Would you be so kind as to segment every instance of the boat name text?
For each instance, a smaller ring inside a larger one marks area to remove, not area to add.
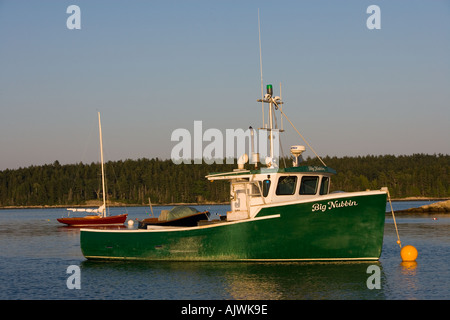
[[[325,212],[326,210],[330,210],[336,208],[349,207],[354,206],[358,206],[357,202],[353,200],[346,200],[338,201],[340,200],[336,200],[334,201],[330,201],[329,200],[327,204],[319,203],[314,203],[312,206],[312,212],[321,211],[321,212]]]

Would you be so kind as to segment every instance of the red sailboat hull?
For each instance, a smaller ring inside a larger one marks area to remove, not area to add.
[[[122,214],[120,215],[103,217],[97,216],[74,217],[72,218],[63,218],[57,219],[58,222],[72,226],[90,226],[113,225],[119,225],[124,223],[127,217],[127,214]]]

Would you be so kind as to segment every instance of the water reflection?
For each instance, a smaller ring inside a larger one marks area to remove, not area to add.
[[[368,267],[375,264],[380,267],[381,288],[383,288],[386,280],[382,266],[379,262],[302,263],[257,263],[179,262],[106,262],[84,261],[81,264],[84,281],[95,283],[95,278],[100,274],[109,274],[108,280],[114,279],[114,283],[102,283],[112,291],[115,285],[119,286],[127,299],[170,299],[174,297],[181,299],[202,299],[265,300],[304,299],[386,299],[383,289],[367,289],[367,279],[371,274],[366,272]],[[136,284],[136,279],[141,279],[140,286],[146,286],[144,296],[135,297],[133,288],[127,288],[127,284]],[[108,298],[108,290],[103,298]],[[120,279],[120,285],[116,282]]]
[[[419,281],[418,283],[417,268],[417,262],[415,261],[413,262],[401,262],[399,268],[400,266],[400,271],[401,277],[398,278],[399,282],[401,279],[402,283],[402,286],[405,291],[413,293],[413,292],[417,292],[420,286]]]
[[[413,262],[403,262],[400,264],[402,267],[402,274],[407,275],[416,275],[417,262],[415,261],[411,261]]]
[[[282,263],[250,264],[236,268],[232,268],[232,272],[226,272],[227,288],[232,299],[384,299],[381,291],[367,289],[367,267],[374,264],[365,262],[347,262],[327,263]],[[380,267],[381,273],[380,278],[384,278],[380,263],[375,263]]]
[[[61,214],[60,210],[46,209],[27,210],[0,210],[0,283],[2,287],[0,298],[5,299],[174,299],[193,299],[217,300],[228,299],[268,299],[272,300],[299,299],[449,299],[450,271],[448,260],[450,256],[450,215],[427,215],[395,214],[402,244],[415,246],[419,253],[416,263],[402,263],[394,225],[390,213],[386,214],[386,222],[383,247],[380,262],[314,263],[250,263],[166,262],[94,262],[85,260],[80,249],[79,228],[68,228],[55,221]],[[66,268],[74,264],[81,266],[81,290],[68,290],[66,286]],[[367,289],[369,275],[366,268],[375,264],[381,268],[381,289]],[[146,218],[143,208],[129,209],[130,218]],[[226,211],[227,206],[218,206],[210,212]]]

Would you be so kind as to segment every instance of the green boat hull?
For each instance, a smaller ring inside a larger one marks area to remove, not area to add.
[[[227,222],[194,227],[147,230],[96,230],[82,229],[80,238],[82,254],[89,259],[127,259],[150,260],[205,261],[293,261],[378,260],[381,254],[383,239],[386,202],[386,192],[359,192],[342,195],[331,195],[305,202],[263,206],[255,218],[231,222]]]

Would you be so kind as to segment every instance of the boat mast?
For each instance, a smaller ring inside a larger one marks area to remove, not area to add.
[[[267,130],[269,134],[270,146],[270,158],[271,168],[274,164],[274,142],[273,131],[281,132],[284,130],[279,130],[278,128],[274,128],[274,122],[273,124],[274,114],[274,108],[278,110],[281,104],[283,104],[279,96],[273,96],[273,87],[270,83],[267,87],[267,94],[261,99],[256,100],[259,102],[265,103],[269,103],[269,126],[267,127],[260,128],[260,130]]]
[[[102,180],[103,200],[103,205],[102,216],[105,217],[106,217],[106,200],[105,187],[104,168],[103,150],[102,139],[102,132],[101,125],[100,112],[98,112],[99,128],[100,147],[101,159]]]
[[[272,100],[273,99],[269,99],[269,128],[270,132],[269,136],[270,142],[270,157],[272,160],[270,161],[273,161],[273,133],[272,135],[273,127],[273,113],[272,115],[273,109],[273,104]],[[271,84],[267,85],[267,94],[271,96],[269,97],[271,98],[273,94],[273,89]]]

